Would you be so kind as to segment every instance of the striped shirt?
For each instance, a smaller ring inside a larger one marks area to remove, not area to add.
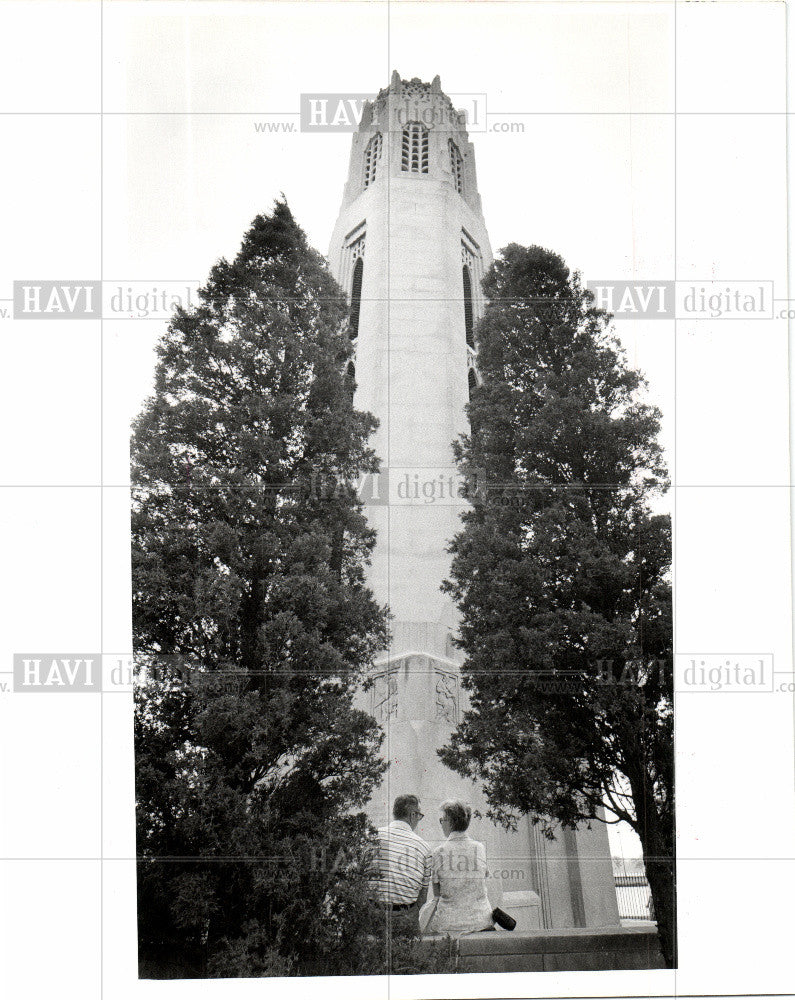
[[[369,882],[373,896],[379,902],[404,905],[414,903],[423,889],[428,887],[431,875],[431,849],[411,828],[409,824],[401,820],[395,820],[385,827],[378,830],[378,853],[373,865],[373,876]]]

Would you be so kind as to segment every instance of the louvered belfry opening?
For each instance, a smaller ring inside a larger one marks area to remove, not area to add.
[[[402,171],[427,174],[429,158],[428,153],[429,147],[428,130],[419,122],[410,122],[402,131]]]
[[[368,188],[375,181],[382,148],[382,137],[381,133],[376,133],[370,140],[366,148],[365,155],[364,188]]]
[[[463,196],[463,160],[458,147],[452,139],[448,139],[448,144],[450,159],[450,166],[455,186],[458,193]]]

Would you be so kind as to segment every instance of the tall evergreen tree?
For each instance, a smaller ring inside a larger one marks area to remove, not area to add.
[[[158,349],[155,389],[134,427],[132,541],[134,643],[140,670],[136,696],[136,776],[141,970],[212,975],[281,973],[321,959],[327,971],[350,971],[356,957],[352,942],[365,930],[363,847],[370,827],[360,811],[386,767],[378,754],[383,735],[373,720],[354,706],[353,695],[363,671],[387,641],[387,616],[365,584],[364,568],[374,543],[355,487],[360,475],[377,471],[378,461],[366,442],[377,422],[354,408],[346,366],[350,352],[345,298],[282,200],[270,215],[257,216],[234,260],[215,264],[194,309],[177,310]]]
[[[639,401],[644,379],[628,366],[609,328],[610,317],[592,306],[592,297],[556,253],[512,244],[503,251],[483,283],[489,303],[478,330],[480,386],[474,389],[469,407],[471,433],[455,445],[457,463],[469,484],[471,506],[463,515],[463,527],[452,543],[452,579],[445,584],[462,613],[460,644],[465,652],[464,679],[472,704],[441,756],[447,765],[484,783],[493,816],[508,824],[517,811],[539,817],[549,835],[556,823],[570,826],[607,816],[629,822],[641,840],[665,960],[675,962],[675,909],[672,657],[670,518],[654,511],[653,497],[667,489],[666,474],[658,441],[659,411]]]

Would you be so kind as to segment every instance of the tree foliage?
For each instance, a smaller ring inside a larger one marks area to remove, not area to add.
[[[363,671],[388,640],[387,616],[366,586],[364,572],[374,541],[355,488],[358,477],[379,467],[367,442],[376,420],[354,409],[345,367],[350,354],[345,297],[281,200],[270,215],[257,216],[232,263],[222,259],[213,267],[195,308],[176,312],[158,348],[155,389],[135,425],[132,444],[132,542],[134,642],[139,669],[135,721],[140,954],[142,974],[259,975],[298,971],[308,962],[322,960],[328,969],[351,969],[366,926],[364,850],[371,828],[360,811],[385,770],[378,752],[384,734],[352,701]]]
[[[634,827],[642,843],[665,957],[674,962],[674,848],[671,557],[670,517],[655,511],[655,501],[668,487],[658,436],[660,413],[642,401],[643,378],[628,365],[609,327],[610,317],[592,305],[592,297],[556,253],[512,244],[503,251],[483,283],[489,303],[478,329],[478,364],[481,381],[468,405],[472,433],[455,444],[456,459],[469,487],[470,505],[452,545],[451,580],[445,584],[461,611],[460,644],[467,657],[462,671],[472,704],[441,756],[448,766],[484,782],[493,817],[509,824],[516,811],[533,814],[550,835],[555,823],[571,826],[603,817],[602,805]]]

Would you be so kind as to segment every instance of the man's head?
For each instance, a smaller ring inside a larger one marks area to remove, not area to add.
[[[396,797],[393,806],[393,816],[395,820],[401,820],[409,824],[413,831],[424,816],[419,807],[419,799],[414,795],[408,794]]]

